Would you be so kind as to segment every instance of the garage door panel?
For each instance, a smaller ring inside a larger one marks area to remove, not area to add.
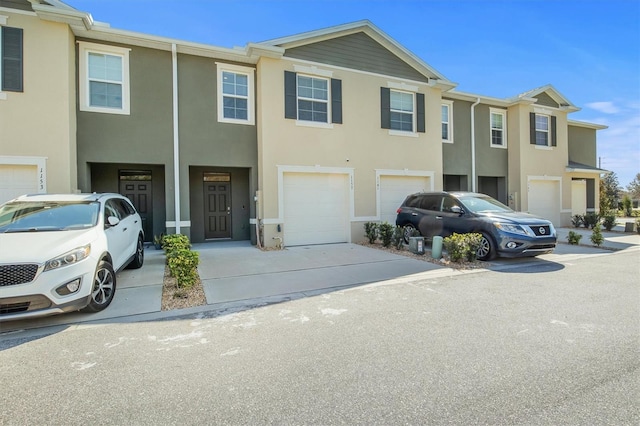
[[[348,241],[349,206],[348,176],[340,174],[316,173],[285,173],[284,178],[284,232],[285,244],[290,246],[295,245],[322,244]]]
[[[430,190],[430,181],[429,177],[406,176],[380,176],[380,218],[381,222],[387,222],[395,225],[396,215],[397,210],[407,196],[413,193],[428,191]]]
[[[33,165],[0,165],[0,204],[21,195],[38,192],[37,170],[37,166]]]
[[[555,180],[533,180],[529,182],[528,207],[528,211],[533,214],[542,217],[551,221],[554,225],[559,226],[560,218],[560,182]]]

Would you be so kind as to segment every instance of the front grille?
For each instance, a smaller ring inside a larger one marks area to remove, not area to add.
[[[534,233],[537,236],[541,236],[545,237],[551,235],[551,231],[550,226],[546,225],[542,225],[538,226],[534,225],[529,227]]]
[[[52,302],[46,297],[42,295],[30,295],[26,296],[12,297],[0,299],[0,316],[13,314],[17,313],[34,311],[38,310],[47,309],[52,306]]]
[[[18,265],[0,265],[0,286],[8,286],[27,283],[33,281],[36,275],[38,268],[38,264],[20,264]]]
[[[0,304],[0,315],[4,315],[28,311],[31,302],[24,302],[22,303],[4,304]]]

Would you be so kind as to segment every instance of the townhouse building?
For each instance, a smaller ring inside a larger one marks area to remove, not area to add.
[[[367,20],[230,49],[120,30],[92,20],[91,15],[54,0],[0,0],[2,62],[3,88],[0,95],[0,202],[24,192],[119,192],[130,197],[142,214],[147,240],[161,233],[184,233],[195,242],[224,239],[247,240],[267,246],[362,241],[365,221],[395,221],[395,211],[408,193],[433,190],[469,190],[488,193],[513,208],[546,216],[559,226],[570,224],[571,215],[597,209],[600,171],[596,166],[597,131],[606,127],[568,119],[570,113],[579,110],[551,84],[505,100],[456,91],[456,85]]]

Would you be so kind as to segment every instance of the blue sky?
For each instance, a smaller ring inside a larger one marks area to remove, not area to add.
[[[598,155],[601,160],[601,167],[615,172],[622,187],[626,187],[640,171],[640,0],[319,0],[63,0],[72,7],[92,14],[94,20],[108,23],[115,28],[226,47],[243,46],[249,42],[258,42],[350,22],[367,19],[387,34],[459,86],[456,90],[500,98],[509,97],[550,83],[582,111],[570,114],[571,119],[607,125],[609,129],[598,132]]]

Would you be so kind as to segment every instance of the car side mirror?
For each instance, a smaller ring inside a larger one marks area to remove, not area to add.
[[[451,212],[461,215],[464,214],[464,210],[459,206],[452,206],[450,209]]]
[[[107,225],[110,227],[117,226],[119,223],[120,222],[118,218],[114,216],[109,216],[107,219]]]

